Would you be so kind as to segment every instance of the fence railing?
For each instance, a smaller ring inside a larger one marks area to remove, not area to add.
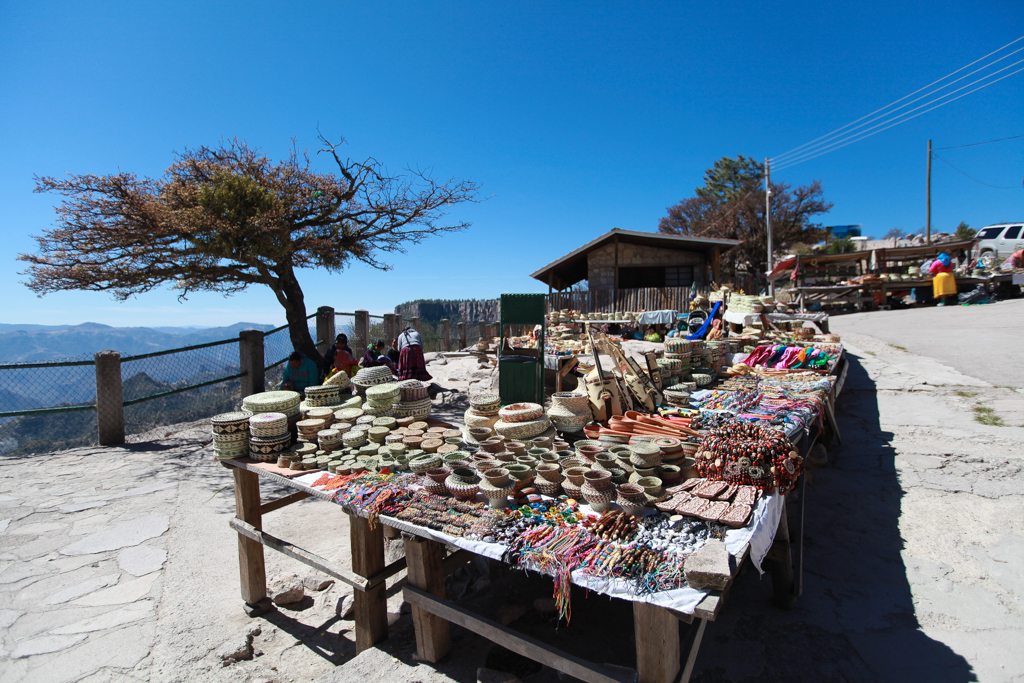
[[[574,310],[586,313],[649,310],[689,310],[690,296],[695,293],[707,296],[710,290],[706,287],[657,287],[613,290],[609,289],[599,289],[584,291],[575,291],[553,292],[548,296],[548,310]]]
[[[123,443],[126,434],[143,432],[160,425],[189,421],[236,409],[242,397],[280,384],[283,366],[293,349],[287,324],[265,332],[245,330],[239,337],[149,353],[122,356],[114,351],[103,351],[90,358],[80,357],[57,361],[0,364],[0,454],[42,452],[81,445]],[[421,331],[426,351],[448,351],[464,348],[493,333],[493,324],[484,322],[452,323],[448,321],[425,322],[395,314],[371,315],[364,309],[349,313],[323,307],[308,317],[310,335],[324,352],[338,333],[348,334],[350,346],[358,360],[368,343],[382,338],[387,344],[409,325]]]

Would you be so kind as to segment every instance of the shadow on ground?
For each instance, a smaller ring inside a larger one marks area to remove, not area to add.
[[[892,433],[882,431],[874,383],[854,355],[850,357],[849,375],[836,413],[844,443],[829,445],[829,467],[812,471],[813,484],[808,487],[805,524],[804,591],[795,608],[787,612],[772,606],[770,575],[760,576],[749,566],[737,582],[721,617],[708,627],[692,681],[737,683],[757,680],[800,681],[945,681],[953,683],[978,680],[966,660],[942,643],[931,639],[920,630],[902,557],[903,542],[899,529],[902,493],[896,474]]]

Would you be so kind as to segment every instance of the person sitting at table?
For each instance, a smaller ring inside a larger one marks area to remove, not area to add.
[[[387,352],[388,357],[396,367],[400,359],[400,352],[398,346],[397,338],[392,340],[391,345]]]
[[[335,355],[334,362],[334,367],[331,374],[338,372],[345,372],[350,378],[354,376],[359,369],[359,365],[355,358],[347,351],[343,349],[338,349]]]
[[[363,368],[372,367],[386,366],[394,372],[395,368],[392,362],[385,352],[386,346],[384,340],[377,340],[372,346],[368,347],[360,364]]]
[[[329,375],[335,367],[335,355],[340,350],[347,352],[351,357],[352,351],[348,344],[348,338],[344,333],[336,335],[336,342],[329,348],[325,354],[322,367],[322,374],[325,376]]]
[[[315,363],[295,350],[289,357],[284,369],[281,390],[290,390],[299,392],[303,396],[306,388],[317,384],[319,380],[319,372]]]

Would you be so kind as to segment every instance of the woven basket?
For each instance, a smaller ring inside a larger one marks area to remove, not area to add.
[[[543,407],[538,404],[532,403],[516,403],[504,407],[499,410],[499,415],[502,422],[511,423],[531,422],[539,419],[543,417],[544,411]]]
[[[585,394],[579,394],[572,392],[560,392],[552,394],[552,406],[562,406],[570,411],[571,413],[578,414],[584,411],[590,412],[589,397]]]
[[[500,435],[514,440],[529,439],[536,437],[544,433],[551,428],[550,420],[541,411],[541,417],[532,420],[526,421],[507,422],[503,420],[499,420],[493,424],[494,430]]]

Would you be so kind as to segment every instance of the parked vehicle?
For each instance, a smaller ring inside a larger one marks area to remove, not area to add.
[[[1014,223],[1004,223],[987,226],[981,229],[976,236],[979,261],[987,268],[995,268],[1006,258],[1015,251],[1024,248],[1024,221]]]

